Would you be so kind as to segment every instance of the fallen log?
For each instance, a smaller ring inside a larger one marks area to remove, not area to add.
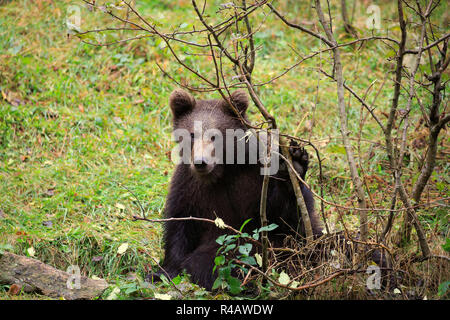
[[[101,295],[108,286],[108,283],[102,279],[95,280],[87,277],[62,271],[52,267],[38,260],[31,258],[22,256],[7,252],[0,252],[0,284],[7,284],[20,286],[26,292],[37,292],[44,295],[55,298],[63,298],[67,300],[92,299]]]

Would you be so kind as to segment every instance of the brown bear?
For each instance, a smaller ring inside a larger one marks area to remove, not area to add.
[[[260,226],[260,200],[263,178],[260,161],[254,162],[249,161],[249,147],[247,141],[244,149],[245,156],[243,161],[229,161],[237,159],[239,149],[236,145],[240,141],[246,141],[235,137],[231,140],[237,148],[231,148],[229,143],[222,143],[222,151],[214,144],[217,136],[225,136],[232,130],[246,133],[248,128],[223,99],[213,100],[198,100],[180,88],[170,95],[170,106],[173,116],[173,129],[188,132],[190,140],[188,146],[189,150],[179,153],[185,160],[177,165],[171,181],[165,208],[165,218],[201,217],[215,220],[218,216],[227,224],[238,230],[246,219],[252,218],[243,231],[252,231]],[[214,260],[219,246],[216,242],[217,238],[226,231],[217,227],[212,223],[190,220],[166,222],[164,228],[164,242],[165,256],[162,267],[171,278],[185,270],[190,275],[192,281],[210,290],[218,274],[213,274]],[[296,203],[296,199],[285,164],[281,164],[277,173],[270,176],[267,201],[267,216],[270,223],[274,223],[279,226],[269,233],[269,239],[281,245],[286,234],[305,234],[301,226],[300,215]],[[314,233],[319,236],[321,232],[320,222],[314,210],[314,201],[310,191],[302,184],[301,189],[308,209]],[[295,168],[304,179],[308,164],[308,154],[301,148],[291,148]],[[247,94],[242,91],[235,91],[231,96],[232,103],[244,118],[249,104]],[[220,161],[218,154],[228,161]]]

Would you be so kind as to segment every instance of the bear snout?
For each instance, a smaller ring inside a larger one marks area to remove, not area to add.
[[[206,173],[208,170],[208,162],[206,158],[202,157],[198,157],[194,159],[193,164],[195,170],[201,173]]]
[[[195,141],[192,149],[191,166],[191,170],[200,175],[206,175],[212,172],[216,166],[217,160],[215,156],[215,150],[214,145],[211,141],[207,141],[199,139]]]
[[[207,163],[206,160],[198,160],[200,161],[195,161],[191,163],[191,171],[198,177],[202,178],[202,180],[207,179],[207,181],[209,176],[213,175],[213,171],[215,170],[215,164],[211,163]]]

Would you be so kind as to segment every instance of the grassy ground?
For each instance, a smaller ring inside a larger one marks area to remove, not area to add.
[[[148,218],[161,218],[173,165],[167,156],[173,145],[170,140],[171,124],[167,100],[175,85],[161,73],[153,61],[158,61],[178,79],[199,84],[197,80],[170,60],[158,41],[146,39],[109,47],[99,47],[81,43],[75,36],[67,37],[66,21],[69,5],[80,5],[83,29],[106,24],[109,19],[98,13],[90,13],[82,7],[81,1],[19,0],[0,4],[0,211],[0,248],[29,256],[32,247],[35,257],[60,269],[76,264],[80,266],[83,274],[104,278],[121,289],[120,297],[129,298],[135,296],[153,297],[162,293],[176,294],[166,282],[144,290],[140,285],[141,275],[164,256],[161,247],[162,225],[130,220],[131,215],[141,214],[140,204]],[[315,68],[319,64],[327,65],[329,55],[305,63],[276,82],[260,89],[264,101],[284,132],[309,137],[318,146],[324,159],[324,173],[329,199],[346,205],[354,205],[355,199],[349,197],[351,185],[338,125],[335,84],[324,78]],[[289,46],[304,54],[320,48],[318,43],[305,35],[285,28],[270,15],[255,38],[259,49],[254,79],[258,82],[266,81],[298,59]],[[385,59],[394,55],[383,43],[371,42],[361,50],[356,46],[343,49],[344,70],[347,83],[362,94],[373,81],[378,89],[394,63]],[[388,206],[390,178],[379,128],[369,119],[361,136],[361,160],[366,171],[366,181],[376,206]],[[190,1],[139,1],[139,10],[145,15],[168,25],[194,24]],[[448,154],[449,136],[445,131],[440,148],[448,151],[440,155],[427,195],[431,200],[448,196]],[[437,207],[422,211],[433,249],[438,251],[448,231],[448,215],[445,209]],[[347,96],[349,106],[349,122],[356,149],[361,112],[361,106]],[[376,100],[379,114],[388,109],[393,92],[392,82],[388,82]],[[185,284],[185,298],[223,298],[227,295],[211,295],[183,280]],[[386,0],[382,3],[384,27],[396,32],[394,24],[395,11]],[[280,10],[301,13],[300,19],[313,19],[312,9],[305,5],[283,4]],[[185,54],[182,58],[207,74],[212,74],[212,62]],[[417,159],[424,150],[412,150],[405,181],[412,180],[417,169]],[[365,7],[357,6],[354,24],[365,32]],[[335,6],[331,8],[335,18],[336,32],[340,41],[347,40]],[[313,187],[318,185],[318,167],[313,157],[309,180]],[[338,229],[336,209],[326,207],[326,213],[331,225]],[[346,212],[345,220],[356,229],[358,218],[355,213]],[[381,230],[374,214],[371,218],[372,237]],[[444,5],[440,10],[441,26],[448,17]],[[6,293],[8,287],[0,287],[0,299],[10,298]],[[118,247],[125,243],[129,244],[126,252],[118,255]],[[377,90],[370,90],[367,100],[372,102]],[[252,106],[252,121],[261,120]],[[44,298],[23,294],[11,298]],[[420,134],[421,126],[410,135]],[[414,127],[418,122],[418,117],[412,120]]]

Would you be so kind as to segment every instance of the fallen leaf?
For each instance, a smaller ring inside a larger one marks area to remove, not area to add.
[[[287,285],[290,281],[290,278],[283,270],[280,274],[278,281],[279,283],[283,285]]]
[[[258,253],[256,253],[255,256],[256,261],[260,268],[261,266],[262,268],[262,258],[260,254]]]
[[[12,284],[9,289],[8,291],[8,295],[18,295],[20,292],[22,287],[20,285],[16,284]]]
[[[32,257],[34,257],[35,253],[35,249],[32,247],[31,247],[27,249],[28,254]]]
[[[155,293],[154,297],[157,299],[162,300],[171,300],[171,298],[173,297],[168,294],[161,294]]]
[[[117,203],[116,202],[115,207],[121,210],[125,210],[125,206],[123,204]]]
[[[120,245],[118,249],[117,253],[121,255],[126,252],[126,249],[127,251],[129,245],[127,244],[129,243],[124,243]]]

